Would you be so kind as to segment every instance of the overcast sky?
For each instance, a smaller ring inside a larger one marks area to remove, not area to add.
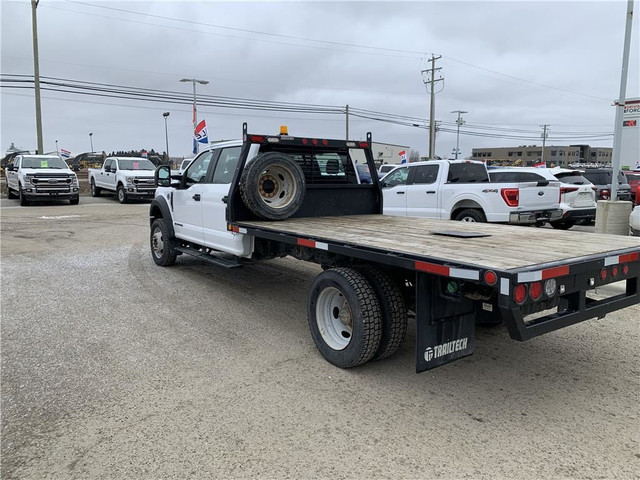
[[[118,2],[40,0],[37,12],[41,76],[191,94],[192,84],[178,82],[184,77],[208,80],[209,85],[198,85],[197,94],[351,108],[422,119],[418,127],[350,117],[349,138],[360,139],[370,130],[375,141],[405,146],[428,153],[428,130],[422,128],[429,117],[429,98],[421,71],[428,68],[431,55],[440,56],[436,100],[435,119],[443,123],[436,140],[436,155],[451,157],[456,142],[454,110],[466,111],[460,137],[461,156],[466,158],[474,147],[507,146],[541,144],[542,123],[550,125],[547,145],[586,144],[612,147],[615,110],[612,103],[619,95],[627,1],[511,2],[259,2],[161,1]],[[165,125],[162,112],[170,112],[167,122],[170,156],[190,156],[192,143],[191,106],[159,102],[145,102],[42,91],[43,133],[45,152],[61,147],[75,154],[91,150],[89,132],[96,151],[143,149],[165,150]],[[282,123],[288,125],[291,135],[345,138],[345,115],[258,111],[200,106],[197,117],[206,119],[210,140],[240,138],[243,120],[253,133],[276,133]],[[1,1],[1,68],[3,81],[10,75],[34,75],[30,0]],[[1,88],[1,151],[13,144],[32,151],[37,147],[34,89]],[[640,96],[638,5],[636,1],[627,98]],[[484,136],[468,135],[472,127]]]

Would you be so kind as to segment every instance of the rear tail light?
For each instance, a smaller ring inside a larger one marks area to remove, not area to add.
[[[622,274],[626,276],[628,274],[629,270],[629,266],[625,264],[625,265],[622,266]]]
[[[560,203],[562,200],[562,196],[563,194],[571,192],[577,191],[580,189],[577,187],[561,187],[560,190],[560,194],[559,199]]]
[[[610,190],[608,189],[602,189],[600,195],[601,199],[606,200],[608,200],[610,197]]]
[[[607,279],[608,273],[606,268],[602,268],[600,272],[600,279],[603,281]]]
[[[519,284],[517,285],[516,285],[513,292],[513,296],[514,300],[517,304],[521,304],[524,303],[527,297],[527,288],[525,284]]]
[[[542,283],[540,282],[535,282],[530,285],[529,290],[529,294],[530,298],[534,301],[537,301],[542,295],[543,288],[542,287]]]
[[[515,188],[502,188],[501,191],[501,195],[506,204],[511,207],[517,207],[519,204],[519,189]]]
[[[617,266],[613,266],[611,272],[612,277],[617,277],[619,273],[619,270]]]

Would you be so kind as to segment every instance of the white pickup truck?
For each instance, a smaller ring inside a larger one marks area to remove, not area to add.
[[[19,198],[21,206],[26,206],[32,201],[69,200],[72,205],[77,205],[79,201],[79,186],[77,176],[60,157],[49,155],[17,155],[15,159],[13,165],[6,168],[6,175],[8,198]]]
[[[356,141],[291,136],[282,130],[280,135],[251,134],[243,124],[242,140],[217,143],[201,152],[181,175],[171,175],[169,166],[159,166],[156,172],[157,191],[149,211],[151,257],[158,266],[169,267],[184,253],[218,266],[218,278],[234,278],[222,268],[240,268],[251,263],[287,256],[321,265],[323,270],[310,285],[306,315],[313,340],[324,359],[343,369],[392,356],[403,344],[407,335],[409,310],[414,313],[416,371],[424,371],[474,353],[475,324],[504,323],[512,339],[523,341],[640,303],[640,244],[632,238],[545,229],[520,229],[502,225],[382,215],[382,194],[376,174],[368,185],[359,181],[353,157],[358,154],[373,172],[372,136]],[[596,288],[615,282],[626,282],[624,293],[599,291],[600,298],[592,296]],[[269,289],[271,284],[264,271],[254,270],[258,288]],[[497,186],[486,182],[477,186],[490,190]],[[278,312],[263,312],[265,322]],[[575,252],[576,241],[580,244],[579,256]],[[470,192],[477,185],[465,184]],[[607,328],[606,321],[596,328]]]
[[[126,203],[131,199],[152,199],[155,193],[154,177],[155,165],[146,158],[130,157],[107,157],[100,169],[94,168],[88,168],[88,179],[92,195],[97,198],[105,190],[115,193],[120,203]]]
[[[560,188],[560,181],[491,183],[485,166],[482,162],[463,160],[452,161],[443,160],[411,163],[397,168],[381,180],[384,203],[384,215],[422,217],[437,219],[476,222],[523,224],[541,224],[559,219],[563,214],[559,206]]]

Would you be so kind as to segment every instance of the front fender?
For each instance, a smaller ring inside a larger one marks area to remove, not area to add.
[[[175,232],[173,227],[173,223],[171,211],[171,208],[167,200],[164,196],[156,196],[150,205],[149,216],[150,214],[150,227],[156,219],[161,218],[165,219],[167,228],[169,229],[170,236],[175,237]]]

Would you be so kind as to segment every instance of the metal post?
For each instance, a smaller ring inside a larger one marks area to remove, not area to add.
[[[429,70],[423,70],[422,73],[428,72],[430,76],[428,83],[430,83],[430,111],[429,126],[430,124],[429,133],[429,159],[434,159],[435,155],[435,135],[436,131],[435,118],[435,92],[434,90],[436,82],[443,81],[443,78],[435,79],[435,73],[442,68],[441,67],[435,68],[435,61],[442,57],[440,56],[434,56],[429,60],[432,65]],[[423,83],[427,84],[427,80]]]
[[[539,126],[543,127],[542,140],[543,144],[542,145],[542,149],[541,162],[545,164],[546,167],[545,154],[546,140],[546,139],[548,135],[547,131],[548,131],[549,124],[544,124]]]
[[[345,140],[349,141],[349,105],[346,105],[346,136]]]
[[[91,146],[91,152],[92,154],[94,150],[93,145],[92,137],[93,133],[89,133],[90,140]]]
[[[168,138],[167,118],[169,117],[170,113],[171,112],[164,112],[163,114],[165,126],[166,149],[166,153],[168,161],[170,159],[169,155]]]
[[[39,1],[40,0],[31,0],[32,12],[32,23],[33,45],[34,66],[35,94],[36,123],[37,137],[37,146],[38,150],[37,153],[41,154],[44,152],[43,145],[42,122],[41,111],[40,88],[39,65],[38,45],[37,24],[37,16],[36,11]]]
[[[624,42],[622,67],[619,97],[616,103],[616,110],[614,132],[614,140],[612,164],[612,179],[611,200],[616,202],[618,191],[618,177],[620,166],[620,152],[622,144],[622,131],[623,117],[626,98],[626,91],[630,48],[633,13],[633,0],[628,0],[626,18],[626,22]]]
[[[58,144],[58,140],[55,140],[56,148],[56,152],[58,156],[60,156],[59,151]]]

